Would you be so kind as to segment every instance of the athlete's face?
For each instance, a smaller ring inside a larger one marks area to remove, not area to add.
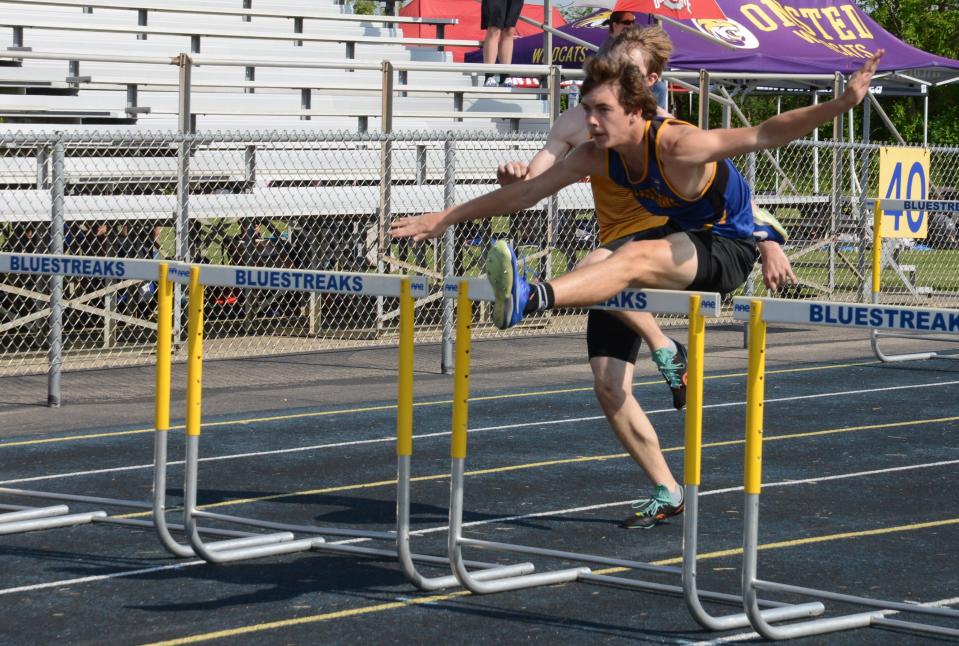
[[[618,96],[619,86],[615,83],[606,83],[597,87],[583,98],[581,102],[586,113],[588,131],[593,141],[602,148],[610,148],[633,141],[634,128],[639,123],[643,123],[640,114],[627,114],[619,101]]]

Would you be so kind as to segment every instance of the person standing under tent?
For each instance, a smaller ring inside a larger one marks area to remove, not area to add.
[[[525,0],[482,0],[481,7],[481,26],[486,32],[482,46],[484,64],[512,64],[513,42],[516,36],[516,26]],[[509,75],[501,74],[498,82],[493,74],[487,73],[485,77],[485,86],[507,85]]]

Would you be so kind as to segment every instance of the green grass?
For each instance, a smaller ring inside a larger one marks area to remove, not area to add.
[[[915,286],[932,287],[936,291],[959,291],[959,250],[928,250],[924,251],[904,250],[898,256],[899,265],[912,265],[916,267]],[[821,250],[804,255],[795,262],[795,272],[800,279],[827,286],[829,279],[828,262],[829,256],[827,250]],[[860,284],[861,280],[848,264],[857,267],[859,256],[858,250],[837,251],[835,278],[836,285],[842,288],[855,288]],[[904,286],[895,271],[887,268],[883,270],[881,277],[882,287],[892,290]],[[867,281],[871,280],[871,251],[867,251],[864,269]],[[840,254],[849,264],[839,259]]]

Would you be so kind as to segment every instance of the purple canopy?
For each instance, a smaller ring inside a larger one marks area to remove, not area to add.
[[[664,25],[675,46],[670,69],[763,73],[830,74],[837,71],[846,74],[854,72],[871,52],[883,47],[887,51],[878,69],[891,74],[877,78],[874,84],[904,89],[920,85],[913,80],[891,73],[896,72],[930,83],[938,83],[959,78],[959,61],[937,56],[910,46],[891,35],[849,0],[799,0],[754,2],[747,0],[717,0],[727,15],[727,20],[683,20],[684,29],[668,24]],[[608,28],[601,24],[609,14],[603,11],[559,29],[598,45],[608,37]],[[518,39],[514,45],[514,64],[543,63],[543,36],[537,35]],[[571,44],[554,35],[554,60],[566,67],[580,67],[588,54],[585,47]],[[696,31],[706,33],[733,45],[735,49],[726,49],[699,36]],[[762,85],[779,85],[767,79]],[[475,60],[467,53],[466,61]]]

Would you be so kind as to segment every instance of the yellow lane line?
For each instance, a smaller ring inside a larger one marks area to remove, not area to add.
[[[198,510],[313,495],[318,495],[396,485],[396,479],[366,482],[264,496],[229,500],[198,506]],[[874,424],[779,435],[764,436],[764,442],[798,439],[851,432],[959,421],[959,416]],[[554,466],[619,459],[629,457],[627,453],[610,454],[551,460],[466,471],[464,476],[476,476]],[[744,439],[733,440],[704,443],[701,448],[714,448],[744,444]],[[432,481],[450,479],[450,474],[436,474],[411,478],[412,482]],[[149,516],[152,512],[136,512],[115,516],[117,518],[132,518]],[[663,452],[675,452],[684,450],[684,446],[662,448]]]
[[[206,429],[278,421],[391,410],[396,408],[395,404],[302,413],[264,417],[202,423],[201,428]],[[123,436],[156,432],[153,428],[86,434],[53,438],[26,440],[0,443],[0,448],[35,445]],[[593,386],[583,387],[475,397],[470,398],[472,402],[511,399],[592,391]],[[780,374],[824,370],[878,364],[877,360],[844,364],[786,369],[771,371],[767,370],[766,374]],[[414,407],[427,407],[452,404],[452,399],[435,401],[414,403]],[[732,373],[720,375],[706,376],[707,380],[727,379],[745,376],[746,373]],[[660,385],[662,380],[649,380],[651,381],[634,382],[634,386]],[[183,425],[171,425],[170,430],[179,430],[186,427]]]
[[[432,604],[470,595],[469,591],[458,591],[450,593],[405,599],[401,601],[383,603],[326,613],[262,623],[236,628],[198,634],[177,639],[153,643],[146,646],[172,646],[195,643],[308,624],[324,622],[428,604]],[[813,544],[919,530],[959,524],[959,518],[940,520],[854,532],[847,532],[769,543],[757,547],[763,551],[796,547]],[[724,558],[742,554],[742,547],[697,555],[697,561]],[[650,562],[659,566],[682,564],[682,556]],[[628,568],[614,567],[594,571],[595,574],[615,574],[629,571]]]

